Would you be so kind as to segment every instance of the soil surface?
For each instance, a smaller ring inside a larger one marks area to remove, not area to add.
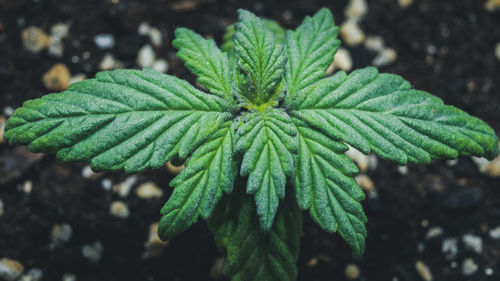
[[[5,209],[0,218],[0,256],[18,260],[26,269],[37,268],[43,271],[43,280],[61,280],[64,274],[74,274],[79,281],[101,280],[226,280],[217,274],[216,260],[221,257],[204,222],[200,222],[183,234],[173,240],[159,257],[143,259],[144,244],[147,239],[150,225],[159,220],[159,211],[171,192],[168,183],[172,176],[164,169],[147,171],[137,176],[133,189],[128,196],[122,197],[102,186],[123,182],[128,176],[121,172],[84,176],[85,164],[61,164],[52,155],[40,156],[0,142],[0,197]],[[429,268],[434,280],[500,280],[500,240],[490,237],[490,230],[500,226],[500,179],[481,174],[471,158],[460,158],[456,164],[438,160],[427,166],[409,165],[407,174],[396,165],[380,160],[366,172],[375,184],[377,196],[372,196],[363,203],[369,220],[366,253],[360,260],[353,260],[349,249],[338,235],[325,233],[304,214],[305,221],[299,263],[299,281],[346,280],[345,269],[348,264],[355,264],[361,271],[358,280],[375,281],[411,281],[424,280],[415,267],[419,260]],[[0,115],[7,116],[25,100],[39,97],[48,91],[40,78],[55,63],[64,63],[73,75],[82,73],[91,78],[99,69],[99,65],[105,54],[110,53],[127,68],[137,68],[137,52],[151,40],[136,31],[143,21],[158,29],[163,36],[163,44],[154,48],[157,57],[169,61],[168,73],[193,81],[193,77],[176,57],[171,43],[174,28],[184,26],[220,41],[226,26],[235,21],[237,8],[250,9],[258,14],[278,21],[287,28],[295,28],[305,15],[310,15],[323,6],[330,7],[338,24],[345,20],[344,11],[348,1],[218,1],[212,0],[156,1],[0,0],[0,111]],[[382,36],[387,47],[395,48],[398,58],[392,64],[382,67],[381,71],[399,74],[413,83],[415,87],[437,95],[445,101],[483,119],[500,133],[500,61],[495,56],[495,46],[500,40],[500,12],[489,12],[484,7],[484,1],[449,0],[445,1],[416,0],[406,8],[399,7],[397,0],[369,1],[369,11],[360,24],[366,34]],[[22,47],[21,30],[35,25],[49,34],[52,24],[67,23],[71,25],[67,37],[63,38],[64,54],[58,58],[45,51],[35,54]],[[138,198],[134,190],[140,183],[153,181],[164,190],[163,198],[148,200]],[[362,45],[349,48],[355,68],[369,66],[376,54]],[[71,240],[55,247],[51,243],[51,230],[55,224],[68,223],[72,228]],[[82,255],[82,246],[100,241],[103,247],[102,259],[94,263]],[[130,210],[130,216],[124,220],[110,215],[110,203],[116,199],[125,202]],[[112,34],[116,42],[111,49],[102,49],[95,44],[93,37],[98,34]],[[469,276],[464,275],[462,263],[470,257],[478,268]],[[473,235],[475,244],[463,240],[466,234]],[[437,231],[436,237],[426,238],[430,230]],[[483,247],[474,249],[480,239]]]

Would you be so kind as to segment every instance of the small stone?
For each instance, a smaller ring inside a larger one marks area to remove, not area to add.
[[[158,28],[152,27],[149,31],[148,36],[149,34],[149,38],[153,46],[158,47],[160,47],[162,44],[162,34],[160,30]]]
[[[432,239],[442,235],[444,231],[443,228],[442,228],[438,226],[433,226],[435,227],[431,227],[426,234],[426,239]]]
[[[350,0],[350,1],[347,7],[344,12],[346,17],[350,19],[356,20],[360,20],[365,16],[368,11],[368,6],[366,0]]]
[[[51,234],[51,247],[53,248],[58,246],[69,241],[71,239],[72,235],[72,226],[66,223],[62,223],[64,224],[57,224],[52,227]]]
[[[481,254],[483,249],[483,242],[481,237],[479,236],[474,235],[470,234],[467,234],[462,237],[463,244],[464,243],[466,248],[475,252],[478,254]]]
[[[370,164],[369,157],[361,152],[352,147],[349,146],[349,150],[347,152],[346,150],[346,155],[353,161],[355,162],[360,170],[361,173],[365,173],[368,169]]]
[[[335,54],[334,59],[330,67],[328,68],[327,73],[328,75],[332,74],[335,69],[337,68],[341,70],[348,71],[352,70],[353,64],[353,63],[349,50],[348,50],[344,48],[339,48],[337,52]]]
[[[372,64],[378,67],[380,67],[388,65],[394,62],[397,58],[397,52],[392,48],[385,48],[373,59]]]
[[[112,186],[112,181],[110,180],[111,179],[105,178],[101,181],[101,185],[104,190],[111,190]]]
[[[50,43],[48,47],[48,53],[49,55],[57,58],[61,58],[63,56],[64,52],[64,45],[61,38],[53,36],[54,37],[51,37]]]
[[[27,194],[30,194],[33,188],[33,184],[31,180],[28,180],[24,181],[23,185],[19,187],[20,190]]]
[[[81,175],[82,173],[82,177],[87,178],[85,179],[95,180],[99,178],[99,177],[103,175],[103,173],[97,173],[93,171],[89,165],[86,165],[82,170]]]
[[[70,81],[70,85],[74,83],[82,81],[86,79],[87,78],[85,74],[81,73],[80,73],[78,74],[77,74],[71,77]]]
[[[162,241],[158,235],[158,232],[159,222],[158,222],[151,224],[149,228],[148,240],[146,241],[144,245],[145,247],[145,251],[142,258],[146,258],[157,257],[161,255],[168,244],[168,241]]]
[[[500,226],[499,226],[495,228],[490,230],[489,233],[490,237],[493,239],[500,239]]]
[[[290,21],[293,17],[293,13],[289,10],[285,10],[282,15],[283,19],[287,21]]]
[[[128,196],[129,193],[132,187],[137,181],[137,176],[129,176],[121,183],[114,185],[112,189],[115,192],[119,194],[119,196],[124,197]]]
[[[496,157],[490,161],[485,158],[471,157],[471,158],[478,168],[480,172],[487,175],[491,177],[500,177],[500,156]],[[500,149],[500,145],[499,143],[499,147]]]
[[[6,106],[5,108],[4,106],[3,113],[3,114],[7,116],[8,117],[9,117],[13,114],[14,110],[12,107],[8,106]]]
[[[433,276],[428,266],[422,261],[417,261],[415,265],[416,270],[422,279],[422,280],[427,281],[431,281],[433,280]]]
[[[385,43],[384,44],[384,39],[380,36],[367,36],[366,41],[365,39],[364,45],[367,50],[373,51],[378,53],[379,52],[383,51]]]
[[[185,167],[184,164],[180,165],[181,166],[176,166],[171,163],[171,161],[168,161],[166,165],[168,171],[173,175],[178,175],[184,168]]]
[[[161,198],[163,195],[163,190],[158,187],[154,182],[147,182],[142,184],[137,188],[136,193],[137,196],[142,199],[146,199]]]
[[[445,254],[447,259],[450,260],[455,259],[458,253],[458,240],[455,238],[447,238],[442,241],[441,251]]]
[[[365,39],[365,35],[358,25],[358,23],[354,20],[348,20],[342,24],[340,28],[340,32],[342,37],[343,37],[345,43],[349,46],[356,46],[362,43]]]
[[[320,260],[316,257],[311,258],[309,261],[308,261],[306,265],[308,268],[312,268],[316,266],[317,266],[317,265],[319,261]]]
[[[472,258],[467,258],[463,261],[462,266],[462,274],[466,276],[470,276],[474,274],[478,269],[478,265],[476,264]]]
[[[51,26],[51,36],[53,37],[57,37],[61,39],[66,38],[69,33],[69,31],[70,25],[65,23],[57,23]]]
[[[91,244],[88,244],[82,247],[82,255],[86,258],[92,262],[97,262],[101,259],[103,252],[103,246],[101,242],[97,241]]]
[[[4,135],[6,119],[4,116],[0,115],[0,143],[4,142]]]
[[[108,54],[105,54],[99,65],[99,69],[102,70],[112,70],[118,68],[123,68],[123,63],[116,59],[114,57],[112,54],[106,53]]]
[[[33,268],[29,270],[25,274],[18,279],[18,281],[38,281],[42,279],[43,275],[43,271],[37,268]]]
[[[7,258],[3,258],[1,259],[0,260],[0,278],[2,278],[6,280],[7,281],[13,281],[17,279],[23,272],[24,271],[24,267],[21,263],[16,260],[11,259]]]
[[[44,84],[47,89],[55,91],[59,91],[66,90],[70,83],[71,75],[69,69],[63,63],[58,63],[51,68],[43,75],[42,80]]]
[[[451,160],[447,160],[446,163],[448,166],[454,166],[458,164],[458,159],[453,159]]]
[[[409,170],[408,167],[409,166],[404,166],[400,165],[399,164],[398,169],[399,174],[403,175],[407,175]]]
[[[158,59],[160,60],[157,60],[153,63],[152,68],[153,69],[159,72],[165,73],[168,69],[168,63],[167,61],[163,59]]]
[[[156,56],[154,51],[151,45],[147,44],[140,49],[138,53],[137,60],[137,64],[141,67],[150,67],[153,65]]]
[[[210,277],[213,279],[211,280],[216,280],[220,279],[223,275],[223,270],[225,262],[225,259],[222,257],[220,257],[216,259],[213,264],[210,271]]]
[[[492,268],[486,268],[484,272],[486,274],[484,275],[490,276],[494,274],[494,272]]]
[[[499,41],[496,45],[495,50],[495,55],[498,60],[500,60],[500,43]]]
[[[345,269],[345,275],[348,280],[354,280],[359,278],[361,273],[361,271],[359,267],[357,265],[353,264],[348,264]]]
[[[4,204],[2,199],[0,197],[0,218],[4,213]]]
[[[113,35],[111,34],[98,34],[94,36],[94,42],[97,46],[98,48],[103,49],[110,49],[114,47],[115,43],[115,39]]]
[[[500,0],[488,0],[485,4],[485,9],[490,12],[493,12],[500,8]]]
[[[41,28],[34,26],[30,26],[22,31],[22,39],[24,48],[33,53],[37,53],[49,47],[50,42],[50,38]]]
[[[130,211],[127,204],[121,201],[113,201],[110,206],[110,214],[114,216],[119,218],[124,219],[128,218],[130,214]]]
[[[367,193],[369,194],[375,191],[375,186],[372,180],[365,174],[360,174],[356,176],[355,179],[360,187]]]
[[[152,27],[147,23],[145,21],[138,26],[138,30],[137,31],[139,35],[145,36],[149,34],[150,32]]]
[[[62,281],[75,281],[77,280],[76,275],[69,273],[67,273],[62,276]]]
[[[413,3],[413,0],[398,0],[398,3],[401,8],[405,8],[409,6]]]

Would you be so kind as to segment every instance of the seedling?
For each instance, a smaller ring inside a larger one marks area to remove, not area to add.
[[[353,178],[359,170],[344,153],[348,144],[366,154],[371,152],[402,165],[412,162],[425,164],[434,159],[452,159],[462,155],[473,155],[490,159],[498,154],[498,138],[487,124],[423,91],[413,89],[409,83],[397,75],[381,74],[373,67],[356,70],[348,75],[342,71],[326,78],[326,72],[340,43],[337,37],[338,29],[329,10],[323,8],[312,17],[307,17],[295,31],[287,30],[285,34],[280,27],[269,21],[265,24],[251,12],[240,10],[238,23],[229,31],[223,53],[214,42],[184,28],[177,29],[173,45],[179,50],[177,54],[206,90],[199,90],[183,80],[151,70],[116,70],[97,73],[96,78],[72,84],[67,91],[27,101],[10,118],[6,125],[5,137],[13,145],[27,145],[31,151],[55,153],[61,161],[87,161],[95,171],[124,169],[126,173],[137,173],[149,168],[160,168],[170,159],[186,159],[185,168],[170,184],[174,191],[162,210],[159,234],[162,239],[170,239],[187,229],[201,217],[207,221],[218,245],[227,255],[224,271],[231,280],[296,280],[302,220],[301,210],[308,210],[314,221],[327,232],[338,232],[352,249],[355,257],[361,256],[365,248],[366,218],[360,202],[365,196]]]

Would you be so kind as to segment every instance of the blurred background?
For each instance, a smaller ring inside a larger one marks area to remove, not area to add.
[[[304,16],[314,14],[321,6],[330,8],[340,29],[342,45],[329,71],[346,70],[375,65],[383,71],[401,75],[418,88],[439,96],[447,103],[458,107],[485,120],[500,134],[500,0],[459,0],[243,1],[191,0],[169,1],[111,0],[95,1],[73,0],[0,0],[0,132],[3,136],[3,123],[23,101],[66,89],[70,83],[94,76],[99,70],[148,67],[192,81],[193,77],[176,57],[171,43],[175,27],[187,27],[220,43],[226,27],[236,20],[238,8],[250,9],[260,16],[276,20],[286,28],[297,28]],[[159,241],[155,233],[160,209],[171,192],[167,182],[174,176],[167,168],[130,176],[120,172],[95,174],[84,164],[63,164],[56,161],[54,156],[29,153],[25,147],[11,147],[0,140],[0,280],[48,280],[108,280],[225,280],[221,275],[224,258],[217,250],[205,223],[201,221],[184,234],[166,243]],[[338,235],[324,233],[304,214],[305,221],[299,263],[299,280],[429,281],[434,280],[500,280],[500,158],[493,161],[466,157],[453,161],[435,161],[427,166],[400,166],[352,151],[350,155],[360,167],[361,174],[356,178],[367,194],[364,205],[369,221],[366,253],[361,260],[353,260],[349,249]]]

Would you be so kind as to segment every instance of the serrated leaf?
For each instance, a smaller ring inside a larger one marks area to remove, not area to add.
[[[174,192],[164,206],[161,211],[162,216],[159,227],[159,235],[163,240],[167,240],[186,230],[201,217],[207,220],[211,215],[213,210],[220,199],[223,192],[231,193],[233,186],[234,179],[237,174],[237,167],[233,159],[234,125],[232,121],[227,121],[196,150],[188,160],[185,165],[185,169],[175,178],[170,182],[170,186],[174,187]]]
[[[186,28],[177,28],[175,32],[176,38],[173,42],[173,46],[178,49],[177,57],[185,61],[185,66],[194,74],[198,77],[197,81],[202,85],[209,89],[211,93],[225,99],[230,102],[235,102],[231,91],[231,87],[233,82],[231,70],[228,56],[220,50],[212,39],[208,40],[196,33]]]
[[[262,24],[274,34],[276,42],[279,43],[283,43],[285,36],[285,29],[276,21],[264,18],[261,18]],[[226,28],[226,31],[223,36],[223,42],[221,48],[224,52],[229,52],[233,50],[234,44],[233,37],[234,29],[234,25],[231,25]]]
[[[294,98],[297,93],[302,89],[324,77],[327,69],[332,62],[335,53],[341,44],[337,37],[339,28],[335,26],[333,17],[329,9],[323,8],[316,13],[313,17],[306,17],[301,25],[294,31],[288,30],[286,34],[285,45],[288,61],[286,65],[285,78],[288,90],[285,100],[287,106]]]
[[[333,138],[344,141],[366,154],[372,151],[383,158],[391,160],[403,165],[408,162],[427,163],[432,159],[455,158],[461,155],[472,155],[491,159],[498,154],[498,139],[492,129],[480,119],[471,116],[457,108],[443,104],[442,100],[423,91],[412,89],[411,84],[395,74],[379,74],[375,68],[370,67],[352,72],[348,77],[343,71],[333,76],[319,81],[301,92],[294,101],[292,115],[303,120]]]
[[[270,231],[280,198],[284,198],[285,193],[286,177],[292,177],[294,167],[293,156],[297,151],[297,145],[295,137],[297,133],[288,116],[283,110],[273,109],[268,109],[263,112],[253,112],[248,115],[245,123],[237,131],[238,138],[235,152],[244,153],[240,171],[241,176],[248,176],[247,191],[250,194],[255,194],[255,199],[262,229],[266,231]]]
[[[272,228],[268,234],[259,230],[258,216],[257,218],[254,205],[250,198],[244,198],[239,210],[237,218],[233,225],[233,229],[227,241],[227,257],[224,272],[232,281],[295,281],[297,274],[296,262],[297,263],[300,245],[300,234],[302,230],[302,219],[300,211],[295,201],[295,197],[293,193],[287,193],[287,197],[281,205],[276,216],[276,220]]]
[[[296,164],[295,179],[295,184],[298,202],[300,207],[305,210],[309,209],[311,216],[326,232],[338,232],[352,249],[355,257],[360,257],[364,251],[366,234],[366,229],[364,225],[367,219],[359,201],[364,199],[364,193],[352,177],[358,173],[358,169],[344,153],[349,148],[341,142],[333,140],[317,130],[312,129],[303,121],[293,118],[292,119],[298,130],[299,148]]]
[[[57,158],[63,161],[91,161],[91,167],[95,170],[112,170],[123,169],[130,173],[138,172],[148,167],[161,167],[173,156],[177,154],[183,159],[188,155],[226,120],[231,118],[232,106],[226,101],[218,97],[208,95],[196,89],[183,80],[148,69],[142,71],[130,70],[119,70],[98,73],[95,78],[72,84],[66,92],[46,95],[41,98],[25,102],[23,106],[15,111],[13,115],[7,122],[5,136],[11,144],[29,144],[29,149],[33,152],[48,152],[57,153]]]
[[[284,54],[282,44],[277,44],[272,32],[264,27],[260,19],[250,12],[245,10],[239,10],[239,21],[235,26],[235,31],[233,35],[234,45],[234,53],[241,68],[246,72],[250,79],[255,90],[250,92],[256,96],[248,97],[255,104],[260,104],[269,101],[272,97],[270,94],[283,75],[283,67],[286,62],[286,57]]]

